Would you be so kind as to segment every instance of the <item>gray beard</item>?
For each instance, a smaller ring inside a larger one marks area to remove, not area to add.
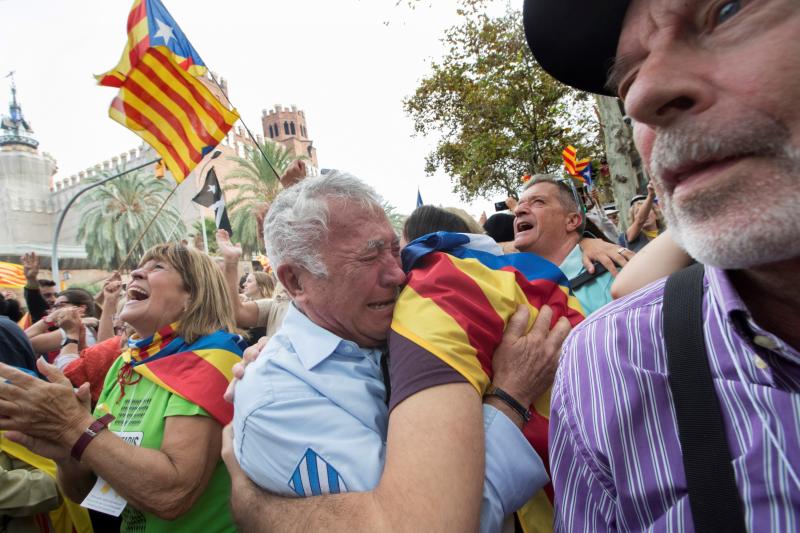
[[[682,127],[659,133],[653,148],[650,167],[655,180],[662,185],[664,214],[676,242],[698,262],[724,269],[744,269],[793,258],[800,256],[800,150],[791,145],[789,131],[783,124],[761,114],[744,115],[740,113],[728,127],[717,128],[715,133]],[[678,203],[674,201],[671,190],[666,188],[660,178],[665,168],[673,168],[686,161],[716,160],[745,154],[762,159],[764,170],[755,175],[740,172],[731,174],[724,186],[713,188],[709,187],[690,195],[684,194]]]

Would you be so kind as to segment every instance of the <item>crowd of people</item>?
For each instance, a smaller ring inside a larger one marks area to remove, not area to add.
[[[572,179],[535,174],[507,204],[510,211],[477,221],[461,209],[419,206],[396,234],[375,191],[362,180],[340,170],[306,178],[303,161],[292,163],[281,180],[285,188],[258,217],[272,272],[242,272],[242,250],[223,229],[217,232],[217,258],[179,242],[149,248],[130,274],[112,273],[97,295],[41,278],[35,253],[21,258],[27,283],[21,300],[6,292],[0,301],[0,531],[309,531],[794,531],[800,528],[800,343],[794,310],[800,301],[800,222],[798,176],[800,124],[792,99],[798,95],[800,9],[793,0],[674,3],[670,0],[632,0],[613,7],[601,2],[525,0],[524,20],[527,39],[539,63],[560,81],[583,90],[620,96],[633,125],[635,142],[652,180],[643,195],[634,197],[623,229],[616,207],[577,190]],[[565,42],[558,21],[583,9],[588,29]]]

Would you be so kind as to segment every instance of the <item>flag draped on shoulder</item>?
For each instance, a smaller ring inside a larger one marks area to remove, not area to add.
[[[224,194],[217,177],[213,168],[207,173],[203,187],[199,193],[192,199],[193,202],[213,210],[215,215],[215,222],[217,229],[225,229],[231,237],[233,234],[231,224],[227,213]]]
[[[136,0],[128,16],[128,41],[121,59],[115,68],[97,77],[99,84],[121,89],[109,108],[110,117],[143,138],[163,159],[176,181],[180,183],[202,159],[210,151],[222,141],[239,117],[235,110],[230,110],[196,77],[207,73],[207,68],[178,25],[159,0]]]
[[[223,394],[233,377],[232,366],[240,361],[243,349],[246,345],[240,336],[222,331],[207,335],[188,345],[175,331],[177,323],[158,330],[154,336],[144,339],[130,339],[129,349],[123,352],[122,357],[126,364],[120,370],[119,383],[124,383],[131,371],[139,374],[165,389],[203,408],[224,427],[233,419],[233,405],[223,399]]]
[[[0,262],[0,288],[21,288],[25,286],[26,282],[22,265],[6,262]]]
[[[391,328],[393,332],[439,359],[463,376],[483,397],[492,381],[492,356],[501,341],[507,324],[519,305],[527,305],[531,315],[528,327],[532,325],[542,306],[547,305],[554,311],[551,326],[564,315],[573,327],[583,320],[583,310],[569,288],[569,281],[557,266],[533,254],[519,253],[503,255],[499,246],[487,236],[439,232],[421,237],[408,245],[402,252],[403,268],[408,274],[407,283],[396,304]],[[552,486],[548,485],[520,510],[520,520],[525,532],[552,529]],[[547,466],[547,435],[549,419],[549,390],[531,406],[532,418],[524,427],[524,433]]]

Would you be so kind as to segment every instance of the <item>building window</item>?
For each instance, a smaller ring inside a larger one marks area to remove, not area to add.
[[[296,134],[295,123],[293,122],[291,122],[290,125],[291,134],[294,135]]]
[[[269,134],[270,138],[273,138],[274,136],[273,129],[272,125],[269,125]]]
[[[280,133],[279,124],[275,122],[274,127],[275,137],[279,137]]]
[[[304,138],[307,137],[306,131],[304,126],[301,123],[300,128],[301,134]]]
[[[289,125],[287,121],[284,121],[283,127],[284,125],[284,131],[286,135],[289,135]]]

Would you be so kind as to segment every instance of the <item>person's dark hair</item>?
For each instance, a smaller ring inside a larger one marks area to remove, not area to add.
[[[56,285],[55,281],[48,279],[39,279],[37,280],[39,285],[45,287],[52,287],[56,286]]]
[[[415,209],[407,219],[404,225],[403,234],[406,240],[410,242],[426,234],[442,231],[460,233],[470,233],[470,230],[466,223],[460,217],[441,208],[429,205],[424,205]]]
[[[88,291],[84,289],[76,287],[71,287],[59,293],[59,296],[64,296],[71,305],[78,306],[86,306],[86,311],[85,316],[95,316],[95,310],[94,299]]]
[[[496,213],[489,217],[483,227],[487,234],[499,243],[514,241],[514,215],[507,213]]]
[[[23,314],[18,300],[14,299],[7,299],[2,295],[0,295],[0,316],[5,316],[14,322],[18,322],[22,318]]]

